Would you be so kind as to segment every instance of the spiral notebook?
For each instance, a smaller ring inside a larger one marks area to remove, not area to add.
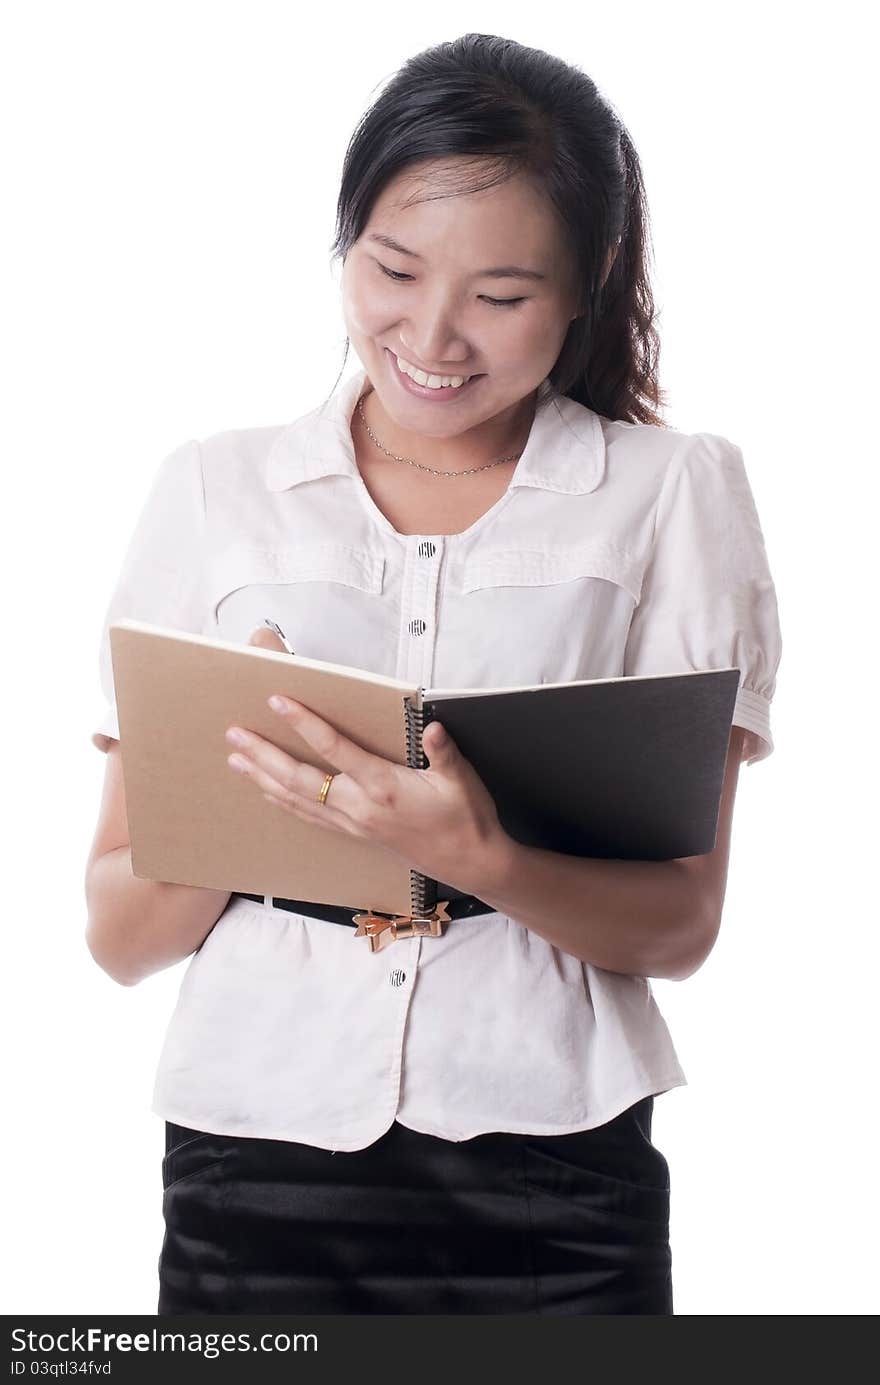
[[[229,769],[225,729],[236,723],[325,772],[334,770],[266,703],[275,691],[300,701],[367,750],[403,765],[429,767],[421,736],[426,725],[438,718],[486,784],[506,832],[522,843],[577,856],[659,860],[703,854],[714,847],[727,750],[741,670],[729,668],[500,688],[425,688],[366,670],[124,619],[110,625],[110,639],[133,870],[140,877],[238,892],[270,895],[404,917],[422,916],[464,893],[453,885],[424,875],[373,843],[306,822],[266,801],[252,780]]]

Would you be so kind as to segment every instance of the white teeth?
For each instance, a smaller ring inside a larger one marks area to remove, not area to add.
[[[400,357],[395,357],[401,371],[409,375],[416,383],[431,388],[451,387],[458,388],[470,377],[428,375]]]

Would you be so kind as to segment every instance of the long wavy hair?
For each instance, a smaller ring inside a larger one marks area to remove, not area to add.
[[[343,260],[368,223],[372,207],[386,185],[409,166],[430,159],[460,157],[461,164],[438,180],[438,196],[488,188],[521,172],[530,178],[554,208],[567,237],[576,267],[580,314],[571,324],[549,378],[554,389],[609,419],[667,426],[659,413],[668,403],[658,383],[659,340],[649,273],[651,252],[649,218],[639,159],[627,130],[590,77],[553,55],[495,35],[469,33],[415,54],[389,79],[352,134],[344,159],[330,261]],[[600,280],[609,250],[616,246],[616,257],[604,284]]]

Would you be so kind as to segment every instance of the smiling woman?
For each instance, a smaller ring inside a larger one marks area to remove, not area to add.
[[[152,1109],[166,1124],[159,1313],[672,1313],[668,1164],[650,1138],[654,1098],[686,1080],[648,978],[687,978],[709,954],[720,926],[739,764],[771,754],[770,708],[781,650],[774,586],[742,454],[726,437],[667,428],[661,413],[641,171],[627,131],[591,79],[554,56],[493,35],[469,34],[416,55],[392,78],[355,130],[343,166],[334,254],[342,258],[341,307],[361,367],[317,408],[282,427],[236,428],[182,444],[163,460],[131,540],[104,619],[99,662],[107,709],[92,738],[108,755],[104,800],[87,869],[88,943],[98,963],[124,985],[190,957],[158,1066]],[[381,952],[365,948],[349,907],[140,879],[132,873],[109,640],[110,625],[122,616],[244,644],[273,620],[298,654],[432,687],[507,687],[736,667],[740,670],[715,847],[705,857],[668,861],[594,860],[531,848],[509,836],[481,779],[439,723],[426,729],[424,769],[395,764],[340,736],[318,706],[280,710],[333,774],[303,763],[244,724],[218,750],[282,816],[305,815],[329,834],[360,836],[459,891],[455,913],[438,936],[420,914]]]

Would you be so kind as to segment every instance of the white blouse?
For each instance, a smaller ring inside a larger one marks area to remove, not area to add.
[[[349,422],[368,375],[359,369],[320,406],[291,424],[226,431],[182,444],[162,461],[128,548],[105,618],[99,653],[100,678],[108,706],[92,740],[103,751],[118,736],[108,626],[122,616],[243,643],[267,616],[278,622],[298,654],[435,686],[504,686],[729,667],[742,670],[733,721],[749,731],[744,758],[755,763],[773,751],[769,714],[781,652],[776,596],[741,450],[723,437],[607,420],[543,384],[531,432],[506,492],[480,519],[459,534],[399,534],[370,498],[356,464]],[[377,1140],[394,1121],[456,1142],[489,1131],[568,1133],[600,1125],[643,1097],[687,1083],[648,979],[596,968],[555,947],[512,917],[496,912],[447,924],[444,936],[402,939],[375,954],[347,927],[234,897],[187,966],[159,1061],[151,1109],[165,1120],[216,1133],[300,1141],[332,1150],[358,1150]]]

